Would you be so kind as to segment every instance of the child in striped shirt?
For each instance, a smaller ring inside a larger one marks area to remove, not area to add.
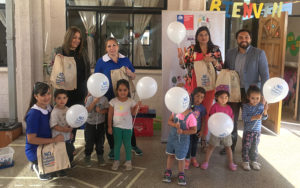
[[[244,124],[244,129],[242,143],[242,155],[243,163],[242,165],[243,169],[248,171],[251,170],[250,163],[254,170],[260,170],[261,165],[257,162],[258,154],[258,146],[260,139],[262,120],[266,120],[268,116],[267,113],[268,108],[268,104],[263,104],[259,101],[261,101],[261,93],[260,89],[256,86],[250,86],[247,92],[247,97],[250,103],[243,104],[242,117]]]

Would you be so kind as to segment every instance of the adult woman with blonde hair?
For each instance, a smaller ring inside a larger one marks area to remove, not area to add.
[[[68,97],[68,101],[66,105],[67,106],[69,107],[75,104],[79,104],[84,105],[84,100],[87,94],[87,79],[89,78],[90,74],[90,62],[86,51],[84,48],[81,30],[77,27],[75,26],[71,26],[66,32],[65,34],[63,43],[61,47],[55,49],[55,55],[60,55],[63,59],[63,56],[70,57],[74,57],[76,63],[77,81],[77,87],[76,89],[67,91]],[[73,141],[72,141],[74,144],[76,133],[76,129],[73,129]]]
[[[132,64],[129,59],[125,56],[119,53],[119,46],[118,42],[115,38],[111,37],[110,37],[106,40],[105,45],[105,49],[107,53],[98,60],[95,67],[95,71],[93,72],[98,73],[96,72],[102,73],[106,75],[110,82],[108,91],[105,95],[109,101],[115,97],[112,84],[111,71],[114,70],[122,68],[123,66],[126,67],[126,74],[129,78],[133,80],[136,76],[134,72],[135,72],[135,70]],[[131,139],[132,149],[136,155],[141,155],[143,154],[141,150],[137,147],[136,143],[136,139],[133,130],[132,141]],[[111,152],[110,150],[109,157],[110,159],[114,159],[114,155],[113,150],[114,144],[112,135],[111,135],[106,132],[106,135],[110,146]]]

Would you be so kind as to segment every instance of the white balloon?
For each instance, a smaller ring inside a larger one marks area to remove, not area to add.
[[[100,73],[93,73],[89,78],[87,82],[87,87],[90,94],[95,97],[100,97],[104,95],[105,95],[109,88],[109,81],[107,77],[104,74]]]
[[[181,113],[185,111],[189,106],[190,99],[189,96],[188,92],[184,89],[180,87],[174,87],[170,89],[169,89],[165,95],[165,103],[167,107],[171,112],[176,113]]]
[[[155,95],[155,94],[157,91],[157,84],[155,80],[151,77],[143,77],[137,82],[136,89],[137,93],[140,99],[146,99],[150,98]]]
[[[209,130],[214,136],[219,137],[225,137],[231,134],[231,133],[233,129],[233,122],[230,116],[224,113],[220,112],[219,112],[210,116],[208,120],[208,128]]]
[[[180,22],[174,21],[176,22],[171,22],[168,26],[167,30],[167,34],[170,40],[175,43],[179,45],[182,42],[186,35],[186,29],[184,25]]]
[[[88,115],[88,113],[86,109],[83,105],[76,104],[76,105],[71,106],[68,110],[66,114],[66,120],[69,125],[73,128],[77,128],[81,126],[86,122]]]
[[[289,89],[288,85],[284,79],[276,77],[275,77],[266,81],[263,87],[263,93],[265,100],[269,103],[274,103],[278,102],[282,100],[287,96]]]

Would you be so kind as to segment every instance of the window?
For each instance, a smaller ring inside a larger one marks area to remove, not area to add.
[[[0,3],[0,50],[0,67],[6,67],[7,65],[7,55],[6,38],[6,23],[5,6],[5,1],[1,0]]]
[[[142,37],[141,36],[141,41],[142,45],[150,45],[150,38],[149,40],[150,36],[150,30],[148,29],[146,30],[145,31]]]
[[[104,43],[106,39],[111,36],[115,37],[118,40],[120,48],[120,53],[128,57],[136,68],[147,69],[161,69],[161,11],[166,5],[166,0],[141,1],[135,0],[132,4],[131,0],[100,1],[90,0],[78,1],[67,0],[67,27],[72,26],[78,26],[86,35],[82,37],[87,41],[85,45],[88,51],[93,51],[94,55],[90,57],[93,67],[98,59],[106,53]],[[142,6],[145,1],[146,5]],[[152,8],[144,8],[150,6]]]
[[[162,8],[166,9],[167,5],[166,0],[122,0],[67,0],[67,5],[87,6],[100,6],[105,7],[109,6],[114,7],[129,7],[146,8],[150,7],[155,8]]]

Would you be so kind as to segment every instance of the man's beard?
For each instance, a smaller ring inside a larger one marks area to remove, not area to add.
[[[246,49],[249,47],[250,43],[246,42],[241,42],[237,45],[241,48]],[[246,43],[246,45],[242,45],[245,43]]]

